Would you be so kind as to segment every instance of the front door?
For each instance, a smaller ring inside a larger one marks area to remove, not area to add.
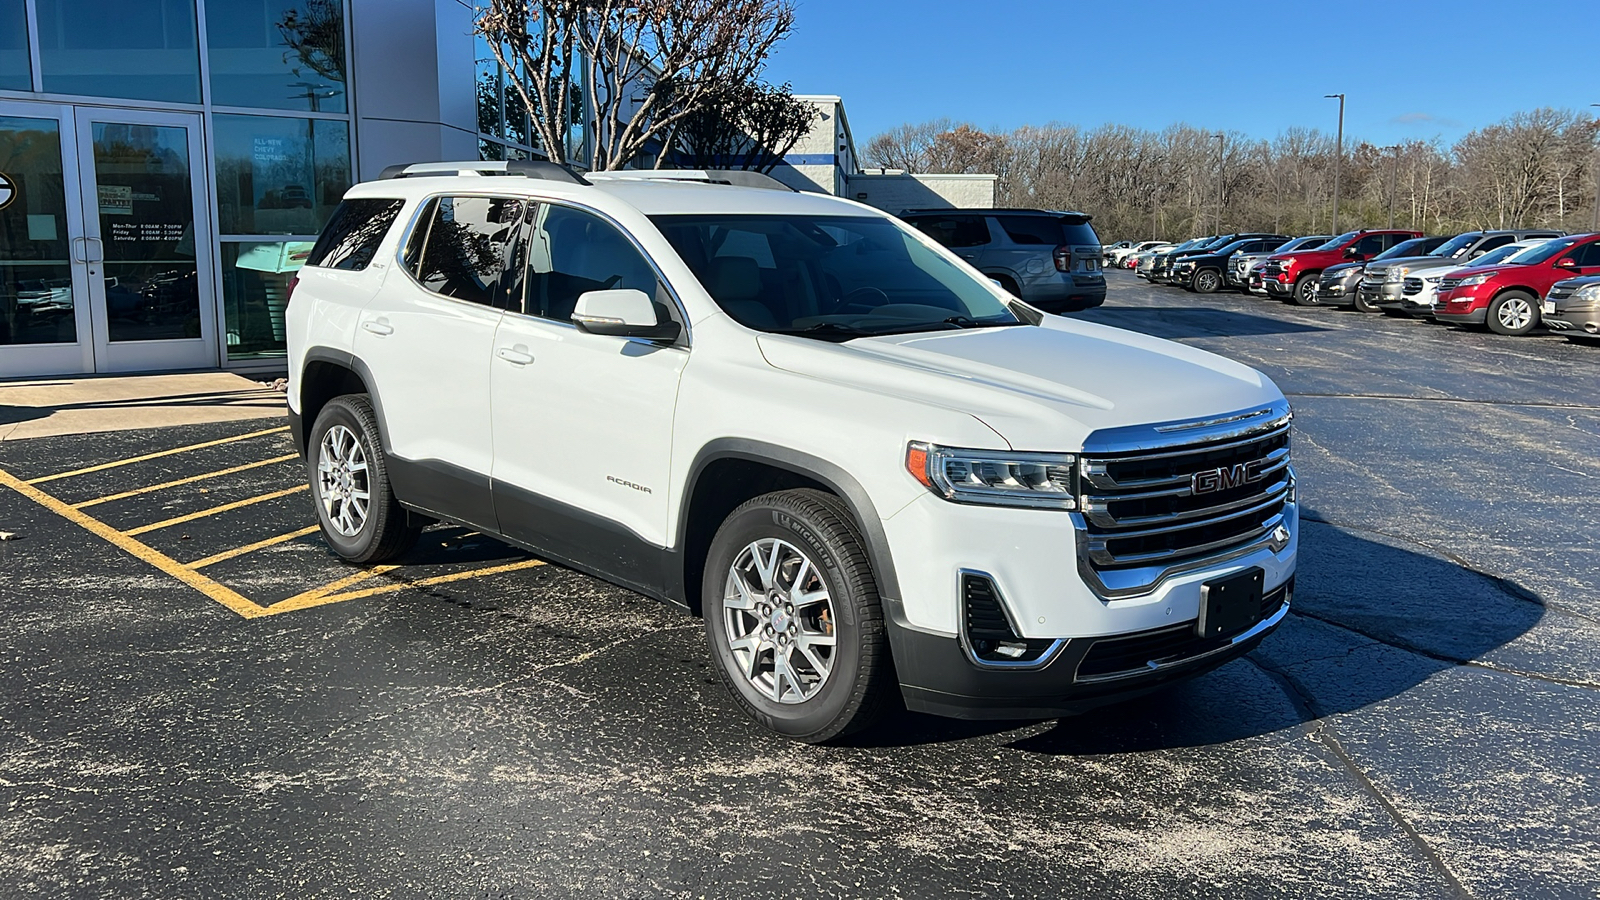
[[[83,214],[83,232],[71,241],[73,259],[87,274],[95,370],[105,372],[214,367],[219,364],[211,263],[211,238],[206,205],[196,188],[198,163],[203,157],[198,115],[78,108],[76,118],[79,181]]]

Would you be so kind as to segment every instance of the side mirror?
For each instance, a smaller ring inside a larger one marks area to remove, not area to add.
[[[1360,259],[1362,255],[1356,246],[1350,246],[1345,249],[1343,255],[1345,259]]]
[[[633,289],[588,291],[578,297],[571,319],[580,331],[592,334],[636,338],[657,341],[675,341],[681,330],[680,324],[670,320],[662,320],[654,302],[644,291]]]
[[[1475,259],[1487,253],[1488,251],[1484,249],[1473,250],[1469,255],[1467,259]]]
[[[1576,261],[1573,257],[1562,257],[1555,262],[1555,266],[1566,269],[1578,269],[1579,267]]]

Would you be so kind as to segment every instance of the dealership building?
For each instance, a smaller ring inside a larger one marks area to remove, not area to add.
[[[0,377],[217,368],[248,372],[282,370],[284,353],[283,315],[289,281],[348,186],[398,162],[538,157],[527,118],[486,47],[472,35],[472,9],[454,0],[0,0]],[[911,206],[993,204],[993,176],[920,176],[861,173],[838,97],[808,97],[819,109],[819,123],[774,174],[798,188],[841,194],[895,211]],[[590,137],[575,125],[566,136],[575,157]]]

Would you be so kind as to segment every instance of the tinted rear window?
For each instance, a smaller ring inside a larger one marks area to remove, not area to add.
[[[1061,244],[1078,245],[1099,244],[1099,239],[1088,222],[1081,217],[1029,216],[1003,215],[995,217],[1012,241],[1016,244],[1057,246]]]
[[[401,199],[361,198],[342,201],[314,246],[305,265],[359,271],[365,269],[372,259],[383,238],[396,219],[404,204]]]

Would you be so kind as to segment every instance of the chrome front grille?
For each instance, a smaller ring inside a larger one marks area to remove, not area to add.
[[[1403,281],[1402,293],[1406,296],[1414,296],[1421,293],[1423,289],[1423,282],[1421,278],[1417,277],[1408,277]]]
[[[1081,512],[1085,525],[1084,556],[1093,569],[1103,571],[1156,566],[1166,567],[1227,552],[1265,539],[1282,524],[1294,481],[1290,467],[1290,418],[1286,408],[1256,412],[1257,425],[1222,431],[1192,442],[1103,454],[1086,452],[1080,463],[1082,489]]]

